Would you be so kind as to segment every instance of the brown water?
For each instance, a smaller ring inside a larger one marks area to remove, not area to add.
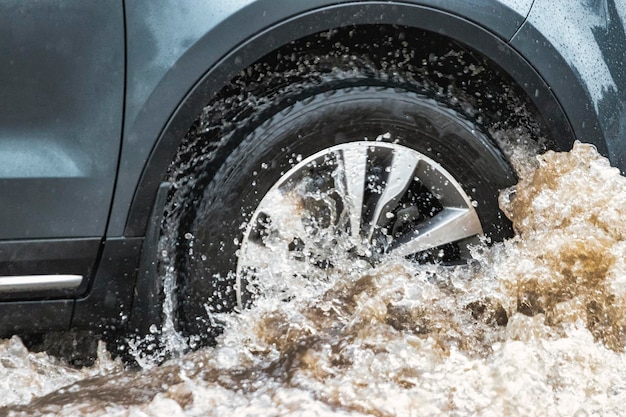
[[[454,269],[420,266],[392,257],[375,268],[350,268],[321,280],[290,281],[291,302],[283,296],[260,298],[254,308],[228,319],[228,326],[217,347],[201,350],[144,371],[125,371],[101,349],[98,362],[92,367],[76,370],[43,353],[29,353],[17,338],[0,341],[0,415],[225,416],[562,416],[623,415],[626,402],[626,179],[591,147],[578,143],[570,153],[549,153],[537,158],[537,164],[517,167],[521,178],[516,188],[503,193],[500,204],[514,222],[517,237],[501,244],[475,247],[471,264]]]

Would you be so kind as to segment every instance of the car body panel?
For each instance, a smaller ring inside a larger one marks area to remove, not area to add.
[[[46,332],[67,330],[71,324],[72,314],[74,307],[74,300],[65,299],[65,300],[12,301],[0,303],[0,317],[4,317],[0,322],[0,335],[9,335],[17,333],[36,332]]]
[[[622,172],[626,172],[626,147],[624,143],[626,131],[626,36],[624,29],[626,18],[626,3],[612,0],[554,2],[550,0],[536,0],[528,19],[512,40],[511,44],[533,65],[550,86],[567,114],[577,139],[595,144]]]
[[[2,0],[0,4],[0,56],[4,57],[0,70],[0,192],[3,201],[0,207],[0,240],[103,236],[108,218],[120,149],[124,85],[124,20],[122,0],[86,1],[82,0],[40,1]]]

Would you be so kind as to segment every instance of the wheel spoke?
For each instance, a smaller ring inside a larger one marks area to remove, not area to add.
[[[394,151],[391,165],[389,168],[389,174],[385,188],[376,204],[367,235],[369,241],[371,240],[376,226],[380,225],[386,221],[383,217],[397,202],[407,190],[414,177],[414,173],[420,160],[414,154]]]
[[[447,176],[442,172],[442,168],[438,165],[427,163],[419,165],[416,175],[420,178],[420,182],[431,192],[432,192],[444,207],[464,207],[467,203],[457,187],[456,182],[452,178]]]
[[[407,256],[457,242],[482,234],[483,230],[477,213],[469,197],[454,177],[435,161],[416,151],[395,143],[362,141],[344,143],[323,150],[301,161],[283,174],[261,200],[247,225],[239,251],[237,267],[237,303],[240,309],[246,305],[246,284],[250,281],[254,285],[259,276],[272,280],[274,259],[279,263],[289,260],[286,275],[310,276],[334,268],[345,260],[352,263],[356,261],[373,264],[383,259],[382,254]],[[455,245],[443,247],[443,259],[457,260],[460,252]]]
[[[475,211],[470,208],[452,208],[448,207],[430,219],[416,230],[404,236],[394,240],[391,247],[390,252],[403,256],[407,256],[422,251],[434,248],[445,244],[454,242],[483,233],[482,227]]]
[[[343,162],[343,172],[345,180],[345,193],[349,206],[349,215],[351,234],[354,239],[360,236],[366,178],[367,160],[367,146],[356,146],[341,150]]]

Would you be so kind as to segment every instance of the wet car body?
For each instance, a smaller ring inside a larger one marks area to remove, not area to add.
[[[524,91],[545,119],[557,149],[569,149],[576,138],[592,143],[624,172],[626,168],[626,152],[623,141],[626,118],[625,22],[626,6],[614,1],[580,1],[559,5],[547,0],[525,1],[444,1],[364,2],[264,0],[158,3],[147,1],[62,1],[30,2],[0,1],[0,55],[7,58],[0,70],[0,186],[3,198],[0,207],[0,333],[123,326],[155,305],[151,290],[157,277],[154,270],[160,215],[168,192],[163,180],[185,134],[206,103],[233,77],[265,55],[307,35],[354,25],[392,25],[412,27],[438,34],[465,45],[500,66]]]

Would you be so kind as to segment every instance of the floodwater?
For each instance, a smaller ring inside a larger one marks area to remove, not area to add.
[[[354,266],[331,274],[324,280],[291,279],[288,286],[259,298],[253,308],[227,318],[227,328],[217,345],[138,371],[126,370],[101,347],[97,363],[77,370],[44,353],[30,353],[17,338],[0,341],[0,415],[221,416],[613,416],[624,415],[626,387],[626,179],[590,146],[578,143],[570,153],[545,153],[531,166],[519,166],[520,184],[502,194],[501,205],[514,224],[516,237],[498,245],[474,247],[472,261],[466,266],[454,268],[410,264],[406,260],[389,258],[376,267]]]

